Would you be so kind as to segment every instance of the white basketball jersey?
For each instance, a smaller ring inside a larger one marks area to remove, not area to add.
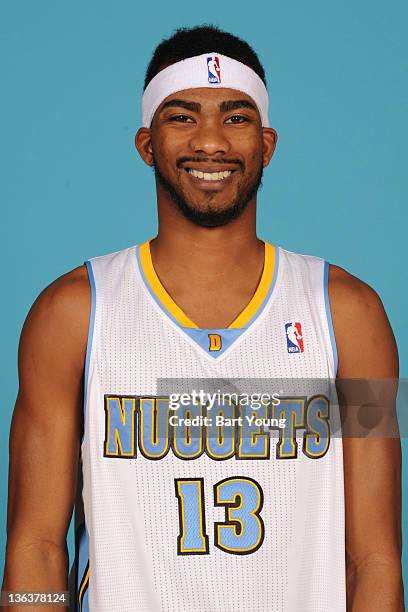
[[[76,528],[75,589],[72,610],[103,612],[340,612],[346,611],[343,452],[337,401],[329,381],[336,377],[337,357],[328,297],[328,262],[318,257],[300,254],[266,243],[264,268],[257,290],[245,309],[227,329],[199,329],[172,299],[156,275],[148,242],[86,261],[92,289],[92,306],[86,359],[84,430],[81,444],[83,520]]]

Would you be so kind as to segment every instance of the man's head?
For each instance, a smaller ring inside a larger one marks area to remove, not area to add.
[[[265,74],[256,54],[246,42],[233,35],[208,26],[179,30],[156,48],[146,73],[143,112],[144,127],[136,134],[136,145],[143,160],[154,168],[158,192],[168,196],[182,214],[194,223],[209,227],[223,225],[238,217],[254,199],[261,182],[263,169],[269,162],[276,144],[276,132],[267,125],[267,99]],[[208,84],[202,81],[200,62],[204,62],[205,74]]]

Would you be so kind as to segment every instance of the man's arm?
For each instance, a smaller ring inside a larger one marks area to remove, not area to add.
[[[43,592],[67,590],[68,560],[66,537],[74,504],[79,453],[81,414],[83,403],[83,376],[90,307],[90,288],[85,266],[81,266],[56,280],[40,294],[30,310],[22,330],[19,349],[19,389],[11,423],[6,558],[2,590]],[[37,605],[29,610],[46,609]],[[23,607],[9,607],[15,612]]]
[[[329,281],[329,294],[338,353],[338,381],[345,405],[355,406],[356,387],[349,384],[344,380],[354,378],[372,380],[389,379],[383,382],[372,382],[371,387],[379,397],[378,403],[381,419],[386,426],[374,428],[370,436],[364,437],[357,433],[357,409],[352,407],[346,417],[350,424],[343,438],[346,524],[347,608],[348,612],[400,612],[404,610],[401,559],[401,449],[400,440],[396,432],[395,397],[398,383],[393,383],[398,377],[398,353],[393,333],[381,301],[375,291],[366,284],[337,266],[330,266]],[[366,416],[375,418],[376,405],[376,402],[365,411]]]

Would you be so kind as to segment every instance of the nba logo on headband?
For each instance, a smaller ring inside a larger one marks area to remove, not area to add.
[[[218,56],[213,56],[207,57],[208,81],[211,84],[221,83],[221,76],[219,60]]]
[[[150,128],[154,115],[166,97],[182,90],[197,88],[216,88],[221,87],[234,89],[245,93],[253,99],[259,111],[263,128],[269,126],[268,113],[268,93],[264,82],[252,68],[241,62],[227,56],[215,50],[210,50],[205,53],[178,61],[159,71],[151,80],[145,88],[142,99],[142,121],[143,127]]]

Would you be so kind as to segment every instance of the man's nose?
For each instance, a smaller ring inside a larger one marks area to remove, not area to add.
[[[225,136],[222,129],[219,124],[207,123],[197,128],[190,142],[191,148],[197,153],[204,153],[208,156],[217,154],[218,153],[227,153],[230,149],[230,144],[228,140]]]

